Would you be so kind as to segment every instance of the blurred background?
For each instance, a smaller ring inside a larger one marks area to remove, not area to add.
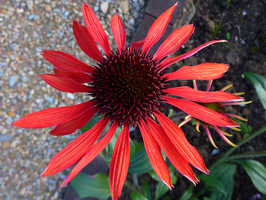
[[[110,29],[111,17],[117,12],[121,17],[127,32],[127,44],[137,39],[137,35],[144,34],[141,28],[146,15],[154,17],[166,10],[162,7],[155,11],[146,9],[148,5],[159,5],[163,1],[155,0],[134,0],[130,1],[122,0],[93,0],[87,1],[55,0],[0,0],[0,124],[0,200],[19,199],[41,200],[45,199],[52,200],[61,199],[62,194],[59,188],[65,177],[63,172],[44,179],[39,178],[39,174],[45,169],[52,156],[59,151],[80,134],[79,132],[67,136],[59,137],[49,136],[49,129],[22,129],[10,126],[12,122],[17,120],[28,113],[48,108],[74,104],[82,102],[83,96],[60,92],[52,88],[41,79],[38,75],[52,72],[53,66],[46,61],[41,55],[42,50],[56,50],[68,53],[93,66],[93,62],[80,49],[75,41],[72,29],[72,20],[74,19],[83,24],[81,8],[83,2],[92,7],[108,35],[112,49],[116,48]],[[248,124],[255,130],[265,124],[265,111],[259,101],[254,88],[248,80],[241,77],[243,72],[253,72],[264,76],[266,72],[266,0],[215,0],[199,1],[187,0],[181,2],[175,19],[172,23],[170,31],[188,23],[193,23],[196,28],[192,37],[178,53],[183,53],[205,42],[216,39],[225,39],[229,41],[227,45],[214,45],[204,50],[174,67],[173,69],[183,65],[195,65],[204,62],[215,62],[228,63],[231,67],[224,77],[214,82],[212,90],[218,90],[233,82],[234,86],[229,92],[245,92],[244,98],[248,101],[252,99],[253,103],[242,107],[230,108],[231,112],[249,119]],[[189,140],[201,153],[207,165],[211,163],[231,147],[218,137],[213,136],[219,147],[219,154],[211,155],[213,148],[208,141],[205,132],[197,133],[193,126],[183,129]],[[236,176],[234,199],[249,199],[258,193],[251,181],[240,166],[235,176]],[[266,144],[265,133],[242,147],[239,151],[264,151]],[[168,194],[173,199],[177,199],[188,186],[182,183],[182,178],[176,182],[176,188]],[[238,133],[232,140],[237,141],[244,136]],[[189,85],[189,82],[184,82],[179,85]],[[265,158],[258,159],[265,164]]]

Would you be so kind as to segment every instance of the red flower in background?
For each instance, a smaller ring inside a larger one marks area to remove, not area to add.
[[[51,108],[29,114],[12,124],[15,126],[25,128],[42,128],[56,126],[49,134],[59,136],[70,134],[82,127],[96,114],[104,116],[94,127],[81,135],[54,156],[42,174],[43,177],[55,174],[77,163],[71,172],[67,176],[62,185],[63,186],[73,179],[78,173],[102,151],[109,142],[118,126],[122,129],[115,146],[111,160],[109,177],[111,195],[113,199],[118,199],[121,193],[124,182],[126,178],[130,159],[129,132],[129,127],[139,125],[147,154],[155,171],[162,181],[171,189],[172,185],[168,168],[161,154],[161,148],[173,165],[179,172],[195,184],[198,180],[191,169],[190,164],[204,173],[209,173],[202,158],[198,152],[187,140],[181,129],[158,110],[162,102],[171,104],[190,114],[191,108],[198,119],[217,126],[238,126],[233,120],[220,113],[189,100],[201,102],[200,100],[209,98],[208,94],[196,96],[197,90],[186,90],[176,96],[183,97],[187,99],[174,98],[167,95],[175,95],[175,91],[181,88],[168,88],[166,82],[173,80],[212,80],[221,77],[228,69],[227,64],[205,63],[194,66],[185,66],[172,73],[165,73],[165,69],[171,64],[194,55],[200,50],[212,44],[226,41],[222,40],[210,41],[186,53],[173,58],[167,56],[179,49],[190,37],[194,30],[193,25],[186,25],[173,32],[160,46],[153,56],[148,53],[150,49],[162,36],[170,20],[176,4],[165,12],[155,21],[142,41],[132,43],[129,49],[125,47],[126,39],[126,33],[120,17],[116,14],[111,20],[111,28],[118,49],[113,53],[109,45],[107,36],[95,14],[88,5],[84,4],[82,8],[83,16],[86,27],[73,20],[73,31],[78,44],[85,53],[98,63],[94,66],[89,66],[72,56],[61,51],[43,50],[43,57],[55,66],[53,74],[43,74],[39,76],[50,85],[60,91],[73,93],[80,92],[88,93],[93,99],[77,105]],[[112,125],[103,138],[97,140],[108,123]],[[103,57],[98,48],[97,43],[105,53]],[[154,121],[155,116],[160,124]]]
[[[245,93],[232,93],[223,92],[233,85],[229,85],[223,88],[219,91],[209,91],[213,81],[209,81],[209,83],[206,92],[197,90],[196,81],[194,81],[194,90],[193,96],[188,97],[192,100],[194,100],[201,104],[201,106],[219,113],[224,116],[228,116],[236,119],[244,121],[249,121],[240,116],[233,114],[225,112],[225,106],[230,105],[242,105],[246,104],[251,103],[251,101],[245,102],[243,98],[239,96]],[[199,133],[199,125],[201,124],[205,129],[208,137],[212,145],[217,148],[216,144],[215,144],[208,127],[212,128],[221,136],[224,141],[235,147],[237,146],[231,142],[226,136],[232,137],[232,135],[218,128],[220,126],[216,123],[213,124],[208,122],[204,119],[198,117],[196,112],[191,110],[184,111],[189,114],[184,121],[179,124],[179,127],[194,119],[196,120],[196,129]],[[187,98],[187,96],[183,95],[184,91],[188,92],[193,89],[188,87],[180,87],[176,89],[172,88],[167,90],[173,90],[172,94],[178,96],[182,97]],[[234,126],[227,126],[227,127],[240,132],[240,129]],[[204,98],[207,94],[209,98]],[[202,99],[198,98],[203,95]],[[217,114],[214,118],[218,118]],[[196,97],[192,97],[195,95]]]

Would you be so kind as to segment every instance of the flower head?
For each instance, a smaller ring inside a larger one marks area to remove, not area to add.
[[[25,128],[42,128],[56,126],[49,134],[58,136],[70,134],[83,126],[96,114],[104,116],[94,127],[81,135],[53,157],[41,176],[49,176],[59,172],[77,163],[61,185],[63,186],[73,179],[78,173],[102,151],[109,142],[118,126],[122,129],[115,146],[110,165],[110,190],[113,199],[119,199],[128,169],[130,156],[129,145],[129,126],[139,126],[143,137],[144,145],[152,166],[162,181],[171,189],[172,185],[168,168],[161,154],[161,148],[177,170],[194,184],[198,182],[189,164],[205,173],[209,173],[202,158],[198,152],[187,140],[181,129],[158,110],[163,101],[178,107],[187,108],[192,106],[199,119],[203,118],[217,125],[235,125],[234,121],[229,121],[223,116],[213,122],[213,115],[196,110],[203,105],[186,100],[169,97],[176,88],[168,88],[167,82],[173,80],[212,80],[221,77],[228,69],[227,64],[205,63],[194,66],[185,66],[172,73],[166,73],[166,68],[176,62],[189,57],[206,47],[212,44],[226,41],[222,40],[210,41],[186,53],[173,58],[167,56],[179,49],[192,35],[194,28],[191,24],[183,26],[172,33],[160,46],[154,55],[149,55],[149,50],[162,36],[170,20],[176,4],[159,16],[149,30],[146,37],[142,41],[133,42],[129,48],[125,47],[126,39],[125,29],[119,15],[112,17],[111,28],[117,47],[117,51],[112,51],[106,34],[92,9],[85,4],[81,7],[86,27],[73,20],[73,31],[78,44],[83,51],[98,63],[91,67],[70,55],[60,51],[44,50],[43,57],[55,66],[53,74],[41,74],[41,78],[54,88],[63,92],[78,93],[78,92],[87,93],[93,98],[78,105],[50,108],[29,114],[17,121],[12,125]],[[108,123],[112,123],[106,134],[99,141],[98,139]],[[105,55],[100,54],[97,44],[101,47]],[[196,91],[192,91],[185,93],[193,95]],[[156,117],[159,123],[155,122]]]
[[[208,111],[217,113],[215,117],[220,117],[222,116],[225,120],[227,117],[228,125],[219,125],[215,123],[207,122],[209,121],[203,118],[199,119],[193,112],[188,112],[189,114],[179,125],[179,127],[183,126],[183,125],[192,120],[196,120],[196,129],[199,133],[199,125],[201,124],[205,129],[208,137],[212,145],[216,148],[217,147],[210,133],[209,128],[213,128],[221,137],[225,141],[232,146],[236,147],[236,145],[229,140],[226,136],[232,137],[232,135],[218,128],[219,126],[223,127],[227,127],[232,129],[236,131],[240,131],[239,126],[241,125],[233,121],[230,117],[243,121],[248,121],[248,120],[240,116],[226,112],[225,106],[230,105],[242,105],[246,104],[251,103],[251,101],[245,102],[243,98],[239,96],[245,93],[234,93],[234,94],[223,92],[233,85],[229,85],[223,88],[219,91],[214,91],[210,92],[209,90],[212,84],[212,81],[209,82],[206,92],[197,90],[196,81],[194,81],[194,89],[196,90],[195,95],[198,95],[197,101],[201,103],[202,109]],[[175,90],[176,95],[182,91],[188,91],[192,88],[184,87],[179,88],[180,91]],[[205,95],[208,95],[208,98],[205,98]],[[200,96],[204,97],[201,99],[198,97]],[[191,100],[194,97],[190,97]]]

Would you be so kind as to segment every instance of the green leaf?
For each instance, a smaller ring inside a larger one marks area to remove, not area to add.
[[[201,175],[200,177],[199,175],[199,179],[203,181],[204,181],[205,185],[205,188],[203,188],[207,191],[219,191],[224,194],[226,194],[226,193],[225,189],[223,185],[220,181],[219,179],[218,179],[214,176],[205,175]]]
[[[130,140],[130,155],[131,157],[138,152],[142,150],[144,150],[144,148],[145,148],[143,143],[135,143],[131,141],[133,140]]]
[[[266,194],[266,189],[265,191],[266,185],[266,170],[265,166],[258,161],[254,160],[238,160],[237,162],[241,164],[247,173],[248,175],[251,179],[253,184],[261,193]]]
[[[183,194],[180,198],[179,200],[187,200],[191,199],[192,195],[193,195],[194,185],[191,184],[191,185],[188,190],[185,190]]]
[[[240,126],[241,132],[245,134],[245,135],[249,135],[250,134],[252,130],[252,126],[248,125],[247,126],[244,122],[240,121]]]
[[[251,83],[252,83],[256,90],[257,95],[260,101],[264,108],[265,110],[266,108],[266,78],[259,75],[255,73],[246,72],[242,74],[248,78]]]
[[[143,194],[147,199],[151,199],[151,193],[148,181],[145,180],[142,187]]]
[[[129,167],[128,172],[133,173],[138,173],[136,174],[145,173],[149,171],[154,169],[152,167],[151,165],[148,157],[145,150],[144,149],[134,154],[130,159]]]
[[[159,199],[161,197],[170,190],[169,189],[161,180],[157,185],[156,187],[155,196],[155,200]]]
[[[132,195],[130,195],[132,200],[148,200],[144,195],[136,191],[135,191],[130,194]]]
[[[97,117],[95,114],[86,125],[85,125],[80,129],[82,133],[83,133],[91,129],[97,122],[101,120],[101,117]]]
[[[109,157],[111,158],[113,150],[114,150],[114,147],[118,137],[121,131],[121,128],[118,127],[115,132],[111,140],[107,145],[105,148],[105,150],[108,156]],[[110,126],[110,125],[109,123],[107,126],[108,130]]]
[[[236,165],[234,164],[222,163],[217,167],[215,168],[210,172],[210,176],[212,176],[219,180],[222,185],[223,185],[225,192],[226,193],[221,192],[220,190],[216,190],[211,193],[211,199],[220,200],[231,200],[232,195],[233,191],[233,187],[234,181],[233,177],[236,169]]]
[[[109,181],[108,176],[101,174],[97,174],[91,178],[88,174],[79,173],[70,183],[70,184],[76,192],[79,197],[79,198],[92,197],[98,198],[101,199],[108,199],[111,195],[109,189]]]

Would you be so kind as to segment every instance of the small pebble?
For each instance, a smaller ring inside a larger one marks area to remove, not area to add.
[[[19,76],[17,75],[11,75],[9,78],[9,86],[12,87],[16,84],[19,79]]]
[[[68,98],[72,100],[76,97],[72,94],[71,93],[67,93],[66,96]]]
[[[108,2],[103,2],[102,4],[101,2],[100,8],[103,13],[106,14],[108,10],[109,4]]]

